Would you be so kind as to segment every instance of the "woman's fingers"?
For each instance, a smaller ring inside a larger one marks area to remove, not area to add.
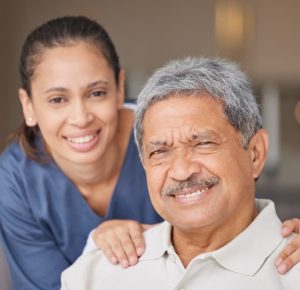
[[[96,230],[94,236],[94,240],[98,248],[102,249],[105,255],[109,260],[115,264],[119,263],[125,268],[129,266],[135,265],[138,261],[138,257],[144,253],[145,247],[143,233],[143,227],[137,222],[129,220],[112,220],[102,223]]]
[[[117,258],[112,249],[110,243],[105,240],[107,239],[97,239],[96,242],[97,247],[102,250],[104,254],[107,258],[108,259],[114,264],[118,264],[119,262],[118,258]]]
[[[281,232],[282,236],[285,237],[289,236],[292,232],[294,232],[298,234],[300,234],[300,219],[294,218],[295,219],[290,219],[285,221],[282,223]]]
[[[289,244],[284,248],[278,256],[275,263],[278,269],[279,273],[283,274],[287,272],[296,264],[300,262],[300,220],[295,218],[286,221],[282,223],[281,233],[283,237],[287,237],[293,233],[297,233],[297,236],[291,240]]]
[[[284,274],[290,270],[295,264],[299,263],[300,259],[300,239],[298,235],[295,239],[290,242],[287,246],[279,255],[276,260],[276,265],[279,273]]]
[[[145,243],[144,239],[143,232],[145,229],[141,224],[135,224],[137,225],[132,225],[130,228],[130,234],[133,244],[134,244],[137,256],[139,257],[144,254],[145,248]]]

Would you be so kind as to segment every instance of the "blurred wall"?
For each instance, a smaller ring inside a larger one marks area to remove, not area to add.
[[[300,125],[294,119],[294,106],[300,99],[300,38],[299,34],[300,20],[300,0],[251,0],[220,0],[202,1],[198,0],[180,1],[154,0],[150,1],[142,0],[54,0],[50,1],[34,0],[1,0],[0,23],[0,34],[1,60],[0,75],[1,94],[0,103],[0,149],[4,147],[6,135],[18,125],[20,118],[20,107],[18,103],[17,89],[19,85],[18,70],[18,59],[21,45],[29,31],[48,19],[59,16],[74,14],[84,14],[101,22],[109,32],[118,50],[122,66],[126,69],[129,98],[135,96],[146,78],[154,69],[171,59],[190,55],[195,56],[225,56],[239,62],[242,67],[249,74],[259,97],[262,92],[261,88],[267,83],[275,83],[280,95],[280,155],[278,167],[270,173],[264,174],[258,184],[260,190],[267,194],[271,193],[280,200],[284,194],[290,202],[292,196],[298,206],[294,211],[284,212],[281,216],[287,216],[291,213],[300,215],[300,152]],[[227,25],[241,28],[232,35],[232,31],[226,31]]]

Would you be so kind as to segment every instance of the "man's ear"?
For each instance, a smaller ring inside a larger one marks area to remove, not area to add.
[[[26,91],[22,88],[20,88],[18,92],[19,96],[19,99],[21,103],[23,114],[25,121],[27,126],[32,127],[36,126],[37,124],[36,118],[35,115],[31,98],[28,95]]]
[[[263,129],[260,129],[252,138],[249,145],[253,167],[253,178],[256,179],[258,178],[262,170],[267,159],[268,149],[268,136],[267,132]]]
[[[117,90],[118,88],[117,96],[118,100],[118,107],[120,110],[123,106],[125,98],[125,71],[122,69],[121,68],[119,75],[118,86]]]

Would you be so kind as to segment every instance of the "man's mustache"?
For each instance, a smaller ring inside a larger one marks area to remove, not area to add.
[[[184,181],[178,181],[175,183],[171,185],[169,185],[162,189],[161,194],[163,196],[173,196],[181,192],[186,189],[190,189],[198,186],[198,190],[201,190],[205,188],[209,188],[219,183],[221,179],[215,176],[208,176],[210,177],[205,177],[201,178],[191,177],[188,179]]]

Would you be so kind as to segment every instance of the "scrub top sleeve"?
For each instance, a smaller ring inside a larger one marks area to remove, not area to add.
[[[13,288],[21,290],[22,289],[40,290],[45,289],[49,290],[60,289],[60,273],[70,264],[61,252],[53,239],[51,239],[51,230],[47,234],[36,221],[24,197],[13,189],[11,184],[6,183],[1,185],[0,194],[0,219],[1,241],[9,266]]]

